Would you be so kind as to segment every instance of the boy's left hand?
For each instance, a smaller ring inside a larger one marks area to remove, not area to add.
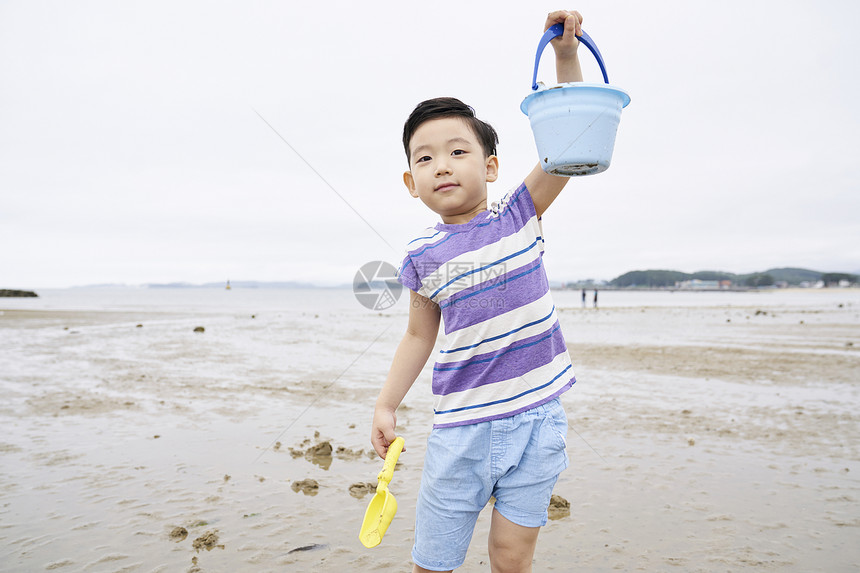
[[[551,42],[555,52],[557,59],[574,58],[576,57],[579,42],[577,37],[582,34],[581,26],[583,19],[582,15],[578,11],[558,10],[548,14],[544,28],[544,32],[553,25],[559,23],[564,25],[564,32],[563,36],[556,37]]]

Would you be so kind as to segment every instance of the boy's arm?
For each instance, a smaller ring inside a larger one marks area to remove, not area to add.
[[[549,14],[545,23],[545,30],[557,23],[564,23],[564,34],[560,37],[555,38],[551,42],[555,52],[557,80],[560,83],[583,81],[581,69],[577,53],[579,42],[575,37],[581,35],[582,16],[577,11],[567,11],[561,10]],[[568,182],[568,178],[550,175],[543,171],[542,167],[539,162],[524,181],[532,197],[538,217],[542,215]]]
[[[380,457],[384,458],[390,444],[395,439],[396,410],[426,363],[435,344],[440,322],[440,308],[429,299],[410,290],[410,309],[407,329],[395,353],[389,373],[377,400],[372,424],[371,443]]]

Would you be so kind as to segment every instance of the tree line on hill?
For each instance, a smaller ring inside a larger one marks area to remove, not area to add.
[[[0,289],[0,297],[39,297],[36,293],[32,291],[19,290],[13,289]]]
[[[669,270],[644,270],[630,271],[610,281],[610,285],[616,287],[641,287],[650,288],[673,287],[678,283],[691,280],[714,281],[731,281],[732,286],[761,287],[772,286],[778,283],[786,283],[790,285],[799,285],[806,282],[811,283],[823,282],[827,284],[837,283],[844,279],[853,283],[858,281],[858,276],[845,273],[824,273],[808,269],[794,268],[778,268],[760,272],[745,274],[740,274],[718,271],[701,271],[693,273],[687,273]]]

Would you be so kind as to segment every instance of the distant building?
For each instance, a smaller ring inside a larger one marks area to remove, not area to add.
[[[699,290],[723,288],[721,283],[724,281],[710,280],[691,279],[691,280],[676,282],[676,288],[680,289]],[[729,287],[731,285],[731,281],[725,281],[729,283]]]

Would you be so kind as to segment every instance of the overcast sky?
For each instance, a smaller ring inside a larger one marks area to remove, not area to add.
[[[406,192],[401,180],[406,163],[400,140],[403,121],[418,101],[441,95],[459,96],[500,132],[501,180],[489,187],[492,200],[519,183],[538,158],[530,128],[518,105],[529,90],[534,53],[547,11],[562,7],[581,10],[585,27],[604,54],[611,83],[627,90],[633,101],[623,112],[611,168],[600,175],[574,179],[543,218],[550,280],[610,279],[629,270],[652,268],[745,272],[795,265],[825,271],[860,272],[860,3],[852,1],[804,2],[774,1],[658,2],[590,0],[567,6],[542,1],[326,2],[48,2],[0,0],[0,288],[61,287],[96,283],[203,282],[227,280],[310,281],[326,284],[349,283],[361,264],[377,259],[398,263],[407,241],[439,218]],[[599,69],[585,48],[580,53],[587,81],[599,81]],[[539,78],[554,82],[552,51],[547,49]]]

